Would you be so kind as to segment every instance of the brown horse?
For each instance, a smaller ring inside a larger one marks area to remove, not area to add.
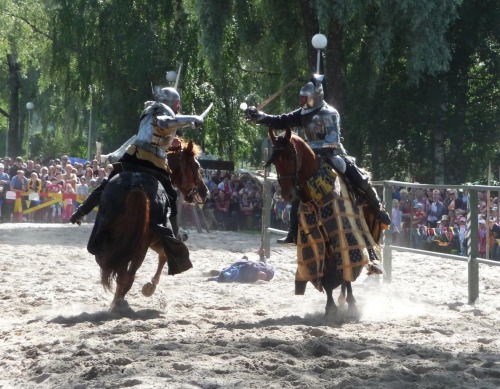
[[[282,197],[289,202],[298,197],[301,201],[299,207],[299,233],[297,241],[298,268],[296,275],[296,294],[304,294],[306,282],[311,282],[319,291],[326,290],[327,300],[325,311],[326,319],[341,320],[332,295],[335,288],[342,285],[341,302],[347,301],[350,314],[357,315],[356,302],[352,292],[351,282],[355,280],[365,265],[372,266],[380,257],[380,249],[377,244],[379,232],[375,233],[376,240],[369,229],[363,209],[353,204],[345,184],[328,163],[319,158],[303,139],[291,133],[290,129],[286,130],[285,134],[277,137],[271,127],[268,133],[273,145],[273,152],[266,165],[275,164]],[[374,218],[368,216],[371,225]]]
[[[175,239],[169,222],[170,206],[166,191],[157,179],[147,173],[124,171],[114,176],[107,184],[101,198],[99,212],[88,245],[88,251],[94,254],[101,269],[101,283],[105,289],[110,290],[113,279],[117,281],[113,300],[110,309],[122,314],[130,310],[125,296],[132,286],[137,271],[141,266],[149,248],[153,249],[158,255],[158,267],[150,282],[143,286],[142,291],[145,296],[151,296],[159,282],[164,265],[168,263],[168,275],[176,275],[193,267],[189,258],[189,251],[182,241]],[[208,190],[201,177],[199,170],[199,164],[196,158],[196,151],[191,141],[186,147],[167,154],[170,167],[172,171],[171,178],[172,184],[178,187],[186,201],[205,200]]]

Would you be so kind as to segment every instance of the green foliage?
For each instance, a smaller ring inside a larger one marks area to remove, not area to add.
[[[0,113],[5,116],[19,110],[19,146],[26,143],[24,128],[27,122],[26,102],[33,101],[42,132],[31,137],[32,155],[59,156],[64,153],[86,158],[89,131],[92,146],[97,138],[103,141],[103,153],[113,151],[137,131],[138,120],[144,101],[151,99],[151,85],[165,85],[165,71],[182,67],[180,82],[184,114],[200,113],[213,101],[214,106],[201,129],[187,129],[184,135],[202,145],[204,152],[245,165],[260,166],[263,159],[261,147],[268,129],[244,122],[239,106],[243,102],[256,106],[296,77],[296,82],[265,107],[267,113],[276,114],[296,109],[299,87],[310,77],[307,56],[312,54],[308,26],[320,26],[321,32],[330,33],[334,24],[339,35],[328,37],[330,46],[337,43],[339,58],[324,58],[329,70],[339,60],[333,71],[345,85],[340,104],[345,147],[361,164],[371,168],[376,179],[392,178],[405,179],[411,174],[422,182],[434,182],[436,160],[444,158],[445,178],[450,184],[484,179],[487,161],[500,164],[499,76],[500,72],[499,38],[500,3],[495,0],[476,1],[472,0],[370,0],[337,1],[317,0],[171,0],[156,2],[141,0],[106,1],[88,0],[0,0],[0,48],[18,61],[21,84],[20,95],[13,98],[4,53],[0,74]],[[304,20],[303,5],[312,7],[318,20]],[[440,157],[436,143],[440,138],[445,155]]]

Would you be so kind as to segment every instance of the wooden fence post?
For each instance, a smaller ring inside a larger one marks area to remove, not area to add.
[[[468,298],[470,304],[474,303],[478,297],[479,293],[479,268],[477,259],[478,253],[478,194],[476,190],[468,189],[468,205],[470,212],[468,213],[467,228],[467,245],[468,267]]]

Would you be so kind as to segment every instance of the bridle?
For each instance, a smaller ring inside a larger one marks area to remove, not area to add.
[[[179,156],[179,161],[181,169],[182,184],[181,184],[183,188],[187,187],[188,185],[186,172],[190,170],[195,181],[195,184],[184,197],[189,199],[190,198],[196,198],[197,202],[202,204],[205,202],[201,200],[201,196],[198,196],[199,192],[199,186],[204,185],[200,177],[199,170],[200,164],[194,159],[194,155],[189,150],[185,149],[181,149]],[[182,155],[186,156],[185,160],[183,160]],[[189,162],[192,158],[194,163]],[[185,165],[189,165],[186,167]]]
[[[291,149],[293,153],[293,157],[294,165],[295,169],[294,174],[286,175],[281,175],[277,170],[278,183],[280,179],[288,179],[293,178],[293,187],[294,187],[300,190],[301,188],[298,182],[299,170],[298,155],[297,150],[293,142],[289,141],[282,146],[277,146],[273,142],[273,150],[269,159],[264,165],[265,168],[269,167],[270,165],[274,163],[277,158],[279,154],[285,150]]]

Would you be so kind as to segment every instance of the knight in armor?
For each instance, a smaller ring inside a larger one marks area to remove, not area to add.
[[[390,225],[391,221],[388,213],[383,206],[377,193],[371,184],[369,176],[357,166],[353,157],[348,156],[341,142],[340,131],[340,116],[337,110],[325,102],[322,83],[324,76],[315,74],[310,82],[306,83],[300,90],[300,108],[288,113],[277,115],[268,115],[252,107],[246,108],[245,115],[247,119],[258,124],[264,124],[276,129],[282,129],[302,126],[307,143],[317,155],[323,157],[344,180],[354,194],[358,204],[367,204],[376,211],[378,220],[383,224]],[[297,214],[299,199],[295,199],[292,203],[290,218],[290,228],[286,237],[278,240],[278,243],[296,243],[298,231],[298,219]]]
[[[174,235],[178,238],[177,208],[176,204],[177,194],[170,181],[170,173],[167,163],[166,151],[170,146],[174,138],[180,129],[193,124],[197,127],[204,123],[203,117],[195,115],[182,115],[178,114],[181,105],[179,93],[173,87],[166,87],[161,89],[154,94],[155,101],[147,101],[140,118],[139,130],[136,139],[127,149],[114,168],[108,179],[103,181],[76,210],[70,218],[70,222],[80,224],[84,216],[91,212],[93,208],[99,205],[101,195],[109,179],[122,170],[127,170],[147,172],[159,180],[168,195],[171,209],[170,221]]]

